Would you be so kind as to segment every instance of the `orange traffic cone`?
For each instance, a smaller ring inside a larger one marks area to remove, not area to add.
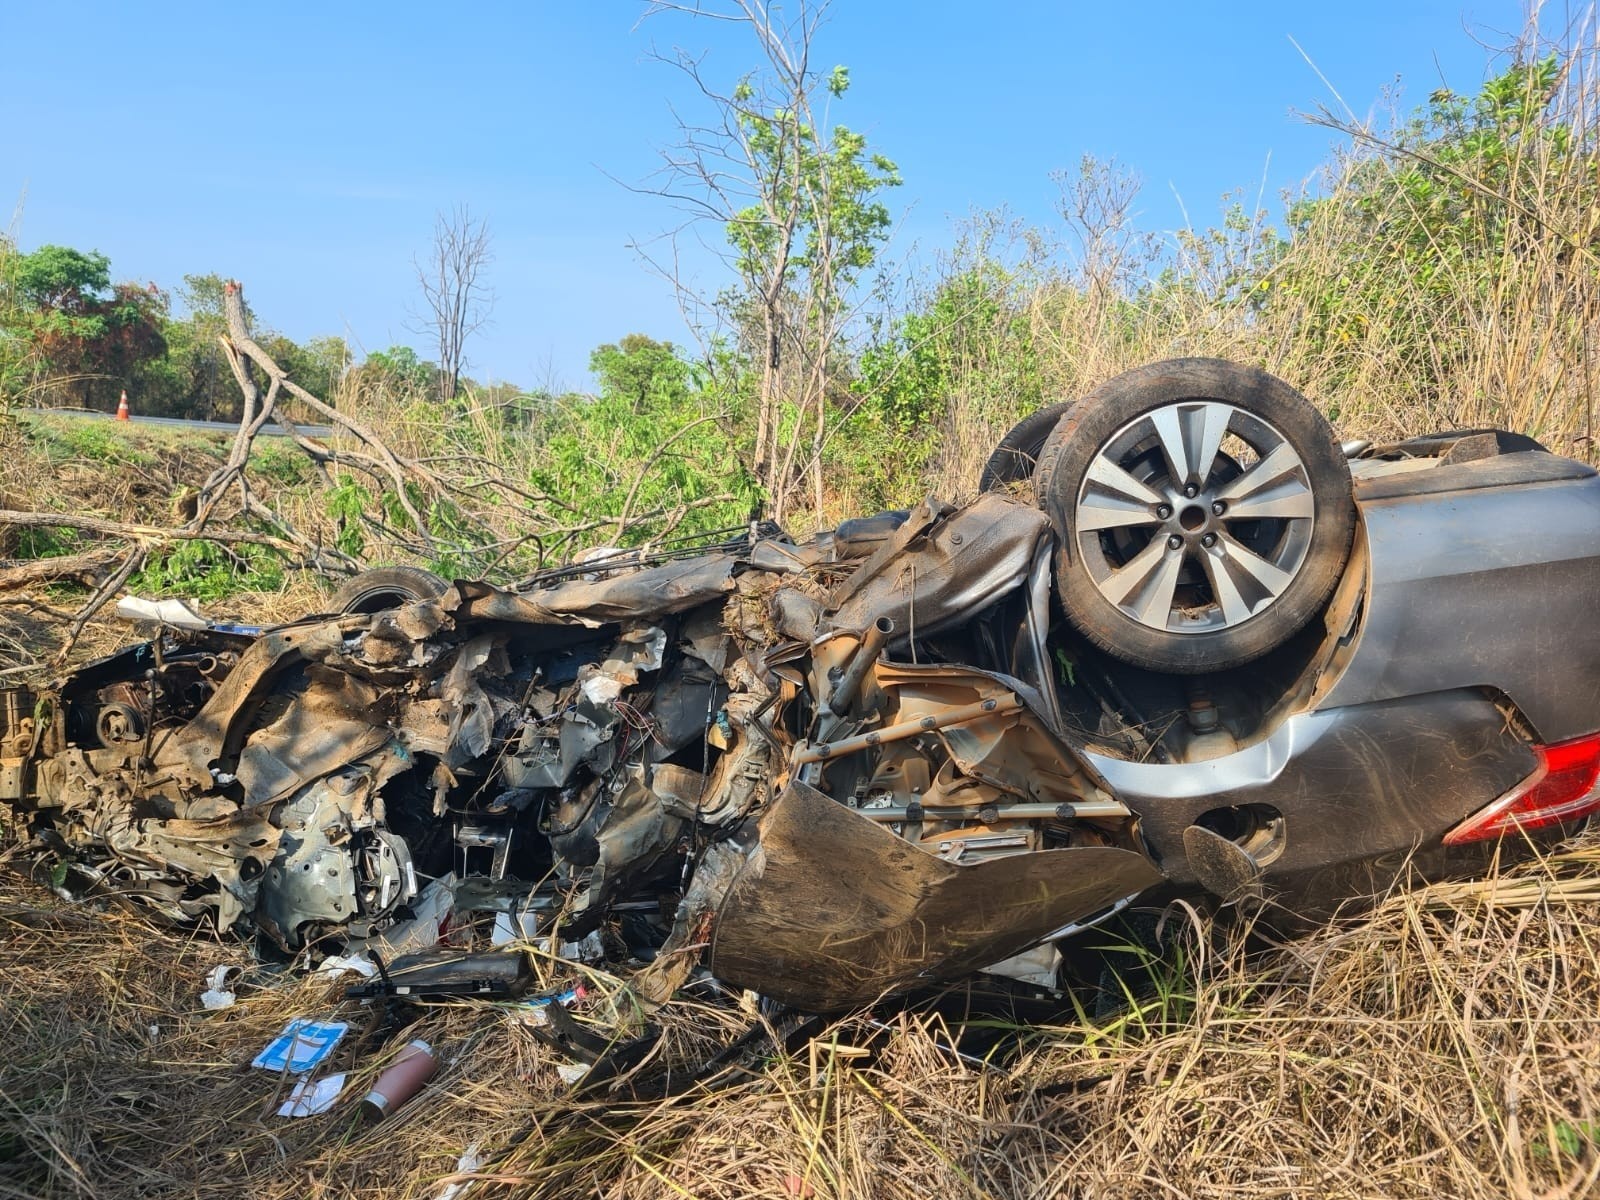
[[[120,421],[125,421],[130,420],[130,414],[127,395],[125,390],[122,390],[120,399],[116,414],[116,419]]]

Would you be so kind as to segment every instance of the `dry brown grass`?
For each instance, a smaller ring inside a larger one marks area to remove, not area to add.
[[[493,1006],[427,1007],[406,1031],[367,1029],[369,1013],[325,981],[270,976],[237,944],[152,928],[127,916],[60,904],[11,875],[0,890],[0,1195],[23,1197],[391,1197],[432,1195],[472,1143],[492,1157],[471,1195],[563,1197],[864,1197],[1585,1196],[1600,1190],[1600,850],[1592,843],[1484,882],[1395,895],[1366,920],[1338,923],[1303,941],[1250,957],[1227,938],[1117,1018],[1019,1031],[1020,1052],[978,1069],[944,1049],[946,1032],[924,1017],[893,1015],[881,1037],[855,1016],[832,1023],[809,1048],[757,1064],[741,1083],[664,1102],[565,1099],[550,1052]],[[348,1098],[407,1037],[424,1036],[441,1049],[445,1065],[427,1091],[386,1126],[351,1134],[349,1098],[327,1116],[291,1121],[270,1114],[282,1081],[245,1065],[290,1016],[338,1014],[354,1026],[331,1069],[357,1068]],[[661,1014],[670,1054],[692,1062],[746,1019],[680,1001]],[[224,961],[247,967],[236,1008],[208,1014],[197,1003],[205,970]]]

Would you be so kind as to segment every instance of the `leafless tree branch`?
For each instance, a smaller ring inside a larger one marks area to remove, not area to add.
[[[422,329],[433,337],[437,348],[437,380],[440,400],[454,399],[465,364],[465,346],[468,339],[487,322],[495,298],[481,276],[492,260],[491,234],[485,219],[475,218],[464,203],[447,212],[437,212],[432,243],[425,259],[413,261],[427,310],[422,316]]]

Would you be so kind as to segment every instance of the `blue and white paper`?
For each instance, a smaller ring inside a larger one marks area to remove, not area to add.
[[[287,1069],[290,1073],[301,1074],[325,1060],[348,1029],[348,1023],[297,1018],[290,1021],[282,1033],[261,1052],[252,1063],[254,1067],[281,1072]]]

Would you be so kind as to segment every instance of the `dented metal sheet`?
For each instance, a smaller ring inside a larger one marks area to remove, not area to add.
[[[738,981],[827,1004],[1000,959],[1129,883],[1139,856],[1131,813],[1106,797],[1093,770],[1055,731],[1051,707],[1026,679],[986,669],[879,662],[898,620],[925,633],[1016,594],[1032,598],[1035,561],[1049,529],[1037,514],[991,497],[964,511],[927,503],[908,517],[800,545],[777,539],[653,567],[605,562],[606,575],[516,592],[460,581],[437,599],[271,630],[248,642],[190,629],[105,664],[44,702],[75,710],[53,724],[30,773],[30,805],[103,880],[126,875],[163,911],[213,911],[219,926],[253,929],[290,950],[312,939],[380,937],[431,878],[462,870],[502,891],[520,877],[569,941],[651,901],[628,928],[679,975],[703,955],[708,920]],[[824,975],[807,994],[783,971],[758,979],[772,908],[841,886],[839,868],[882,871],[914,863],[859,929],[842,910],[788,913],[826,952],[807,961]],[[751,890],[770,876],[771,903]],[[794,813],[818,840],[805,845]]]
[[[549,624],[580,624],[588,627],[673,614],[716,601],[732,588],[735,561],[731,556],[715,555],[644,568],[630,569],[603,580],[577,580],[524,593],[509,592],[484,584],[459,583],[436,604],[458,621],[468,619]]]
[[[920,505],[903,527],[835,593],[828,621],[837,629],[862,629],[878,618],[892,619],[900,638],[933,634],[954,624],[964,623],[1008,593],[1024,586],[1041,545],[1047,556],[1053,540],[1048,520],[1038,509],[994,492],[953,513]]]
[[[833,1011],[872,1002],[885,994],[955,978],[1012,955],[1057,929],[1157,883],[1162,877],[1144,856],[1129,850],[1095,846],[1026,853],[960,867],[943,861],[801,783],[787,788],[760,822],[759,838],[717,911],[709,966],[721,977],[811,1011]]]

